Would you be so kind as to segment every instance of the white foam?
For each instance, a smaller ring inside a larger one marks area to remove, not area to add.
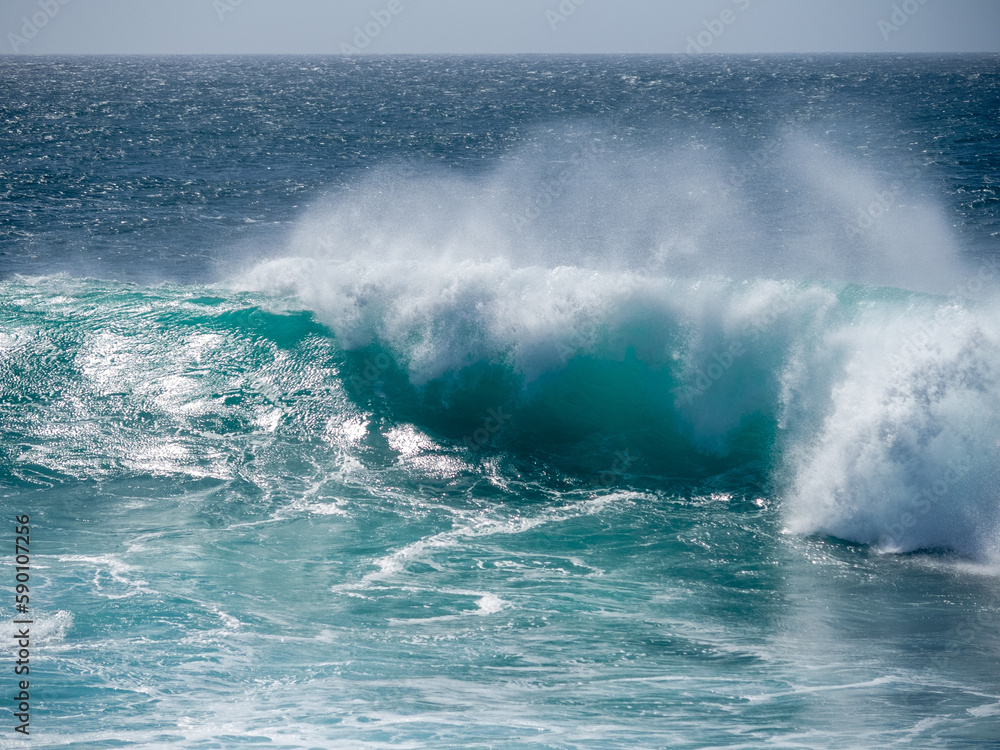
[[[43,646],[63,642],[74,621],[73,613],[63,610],[59,610],[51,614],[43,612],[32,611],[26,616],[31,619],[30,628],[31,643],[35,646]],[[6,643],[14,639],[18,631],[23,625],[11,620],[2,620],[0,624],[0,635]]]
[[[1000,432],[999,305],[970,299],[997,280],[996,268],[975,276],[960,260],[942,212],[922,195],[919,174],[888,180],[795,134],[789,134],[739,182],[725,179],[731,164],[717,151],[604,152],[573,162],[560,190],[541,206],[531,193],[552,154],[517,156],[489,179],[456,178],[440,172],[405,178],[386,168],[333,203],[314,207],[279,256],[243,273],[236,285],[290,296],[319,315],[347,349],[378,343],[388,348],[417,387],[481,361],[509,364],[530,384],[581,356],[622,363],[632,356],[654,371],[669,370],[677,379],[676,392],[662,395],[672,405],[684,436],[705,453],[725,454],[745,420],[763,414],[780,426],[781,472],[773,478],[785,489],[788,528],[796,532],[829,534],[896,552],[942,546],[986,562],[1000,560],[1000,518],[996,462]],[[904,294],[901,289],[951,294],[937,299]],[[846,281],[880,286],[848,287]]]
[[[997,459],[1000,452],[1000,328],[996,305],[972,309],[943,302],[934,309],[913,309],[888,317],[882,311],[828,332],[819,346],[843,361],[834,383],[823,383],[812,367],[809,375],[798,374],[788,391],[820,389],[814,400],[826,399],[822,420],[813,433],[803,427],[795,452],[790,455],[791,486],[786,506],[790,531],[824,533],[897,552],[928,548],[947,548],[986,562],[1000,562],[1000,488]]]

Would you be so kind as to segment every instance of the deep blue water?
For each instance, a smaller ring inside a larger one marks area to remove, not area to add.
[[[31,515],[31,746],[87,748],[754,748],[1000,748],[1000,302],[1000,57],[648,57],[0,58],[0,499],[12,551],[15,515]],[[13,649],[6,649],[0,746],[15,746]],[[13,642],[14,559],[4,566],[3,639]]]

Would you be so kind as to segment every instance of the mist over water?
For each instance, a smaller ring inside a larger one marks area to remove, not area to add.
[[[391,261],[458,263],[502,259],[515,268],[572,266],[610,272],[631,272],[677,278],[727,277],[844,281],[938,293],[949,293],[968,271],[941,207],[928,197],[920,171],[904,163],[883,165],[884,176],[799,132],[775,132],[754,147],[739,151],[704,134],[663,136],[663,144],[629,142],[618,132],[560,123],[561,136],[543,135],[532,141],[534,147],[510,154],[487,174],[464,175],[445,168],[384,165],[333,200],[309,207],[282,253],[336,263],[360,258],[376,264]]]

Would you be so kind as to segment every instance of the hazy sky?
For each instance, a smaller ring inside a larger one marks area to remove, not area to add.
[[[1000,0],[0,0],[0,49],[4,53],[33,54],[72,53],[354,53],[655,53],[704,52],[753,53],[796,52],[1000,52]]]

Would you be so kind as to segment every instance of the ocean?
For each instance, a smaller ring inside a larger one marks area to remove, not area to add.
[[[0,501],[4,516],[0,746],[46,748],[525,748],[1000,748],[1000,56],[694,56],[348,57],[0,57]]]

